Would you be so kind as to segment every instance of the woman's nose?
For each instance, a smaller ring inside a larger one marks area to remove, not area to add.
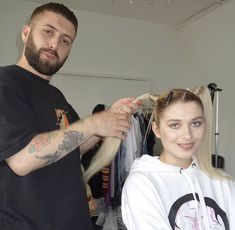
[[[192,137],[192,135],[191,128],[187,125],[186,124],[183,128],[182,133],[182,137],[186,139],[188,139]]]

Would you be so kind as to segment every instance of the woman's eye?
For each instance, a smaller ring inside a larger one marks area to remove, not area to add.
[[[200,127],[202,123],[201,121],[196,121],[192,123],[192,126],[195,127]]]
[[[177,123],[174,123],[169,125],[171,127],[169,128],[176,129],[180,127],[180,124]]]

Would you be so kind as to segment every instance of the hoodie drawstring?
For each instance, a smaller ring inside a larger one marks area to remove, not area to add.
[[[194,167],[196,167],[196,165],[194,162],[191,167],[192,167],[193,171],[194,178],[198,194],[199,200],[197,198],[195,188],[192,181],[190,177],[185,171],[182,167],[180,170],[180,173],[184,176],[187,181],[192,192],[195,203],[196,213],[199,225],[199,229],[201,230],[205,229],[209,230],[210,228],[209,220],[208,217],[207,210],[204,198],[198,181]],[[200,212],[198,206],[199,203],[202,211],[202,215],[203,217],[201,218]],[[202,225],[203,222],[203,226]],[[204,228],[202,227],[204,226]]]
[[[196,167],[195,163],[193,169],[193,171],[194,177],[196,185],[196,186],[198,189],[199,200],[202,208],[203,221],[205,228],[209,230],[210,229],[210,225],[208,215],[207,208],[206,206],[204,197],[202,193],[201,188],[198,181],[197,177],[196,172],[194,169],[194,167]]]

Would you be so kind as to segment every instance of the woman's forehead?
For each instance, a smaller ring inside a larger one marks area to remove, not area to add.
[[[203,111],[200,105],[196,102],[177,102],[170,105],[162,112],[161,117],[163,119],[176,119],[180,120],[187,119],[192,119],[198,117],[202,117],[203,115]]]

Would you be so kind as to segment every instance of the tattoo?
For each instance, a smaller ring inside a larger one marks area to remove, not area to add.
[[[51,139],[55,137],[57,135],[54,133],[50,133],[47,135],[41,135],[33,139],[31,144],[29,146],[28,152],[31,153],[38,152],[42,150],[43,148],[51,143]]]
[[[83,133],[75,131],[67,131],[65,132],[64,133],[64,138],[61,144],[59,144],[58,149],[59,150],[54,153],[49,154],[42,156],[34,156],[38,159],[45,161],[44,166],[50,165],[51,164],[59,160],[62,156],[64,152],[69,152],[71,151],[78,146],[81,142],[85,140],[84,135]],[[31,153],[36,151],[40,151],[45,146],[50,144],[50,139],[56,135],[49,135],[47,136],[43,136],[34,140],[33,141],[29,148],[29,152]]]
[[[55,151],[57,152],[53,154],[49,154],[41,157],[37,156],[36,157],[36,158],[44,161],[46,162],[42,165],[46,166],[56,162],[61,156],[62,154],[61,152]]]
[[[75,131],[67,131],[69,132],[64,132],[64,138],[63,143],[59,145],[59,150],[64,151],[70,151],[76,147],[77,147],[77,145],[81,143],[81,142],[85,140],[84,135],[83,133]]]

